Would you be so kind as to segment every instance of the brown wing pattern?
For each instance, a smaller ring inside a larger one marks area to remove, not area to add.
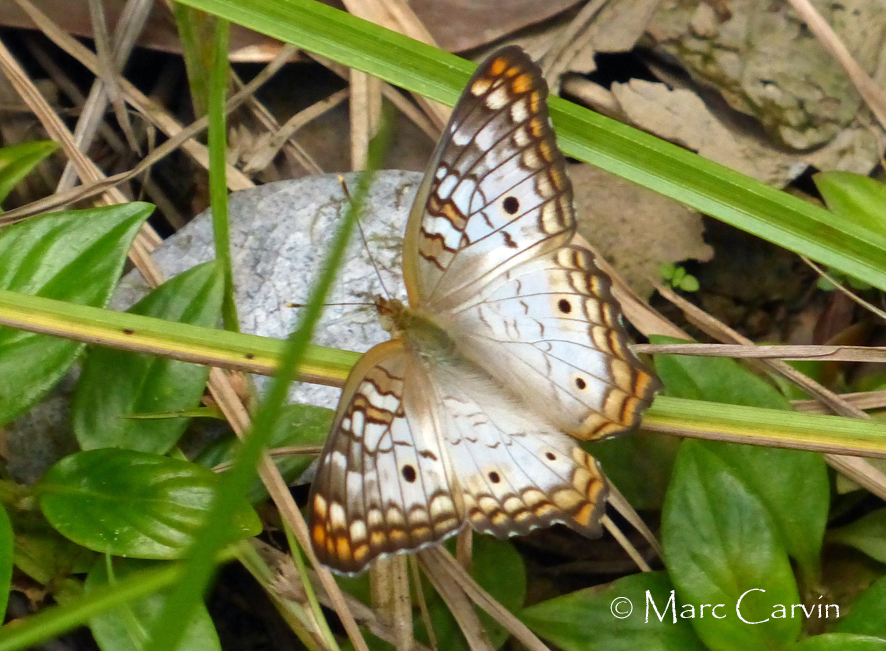
[[[437,432],[436,408],[424,406],[426,384],[421,369],[414,368],[400,341],[394,340],[375,347],[363,356],[349,377],[332,430],[322,454],[309,499],[309,528],[314,551],[322,563],[340,572],[351,573],[362,571],[371,560],[381,555],[418,549],[455,533],[463,525],[463,518],[457,511],[450,480],[446,457]],[[404,405],[409,399],[417,405],[407,413]]]

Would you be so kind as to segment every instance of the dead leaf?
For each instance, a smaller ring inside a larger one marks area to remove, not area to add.
[[[688,259],[706,261],[711,259],[714,250],[702,241],[703,228],[700,215],[680,203],[590,165],[582,164],[569,167],[569,172],[574,188],[579,231],[617,270],[628,284],[643,297],[651,295],[653,288],[648,277],[658,278],[658,265],[664,262],[678,262]]]

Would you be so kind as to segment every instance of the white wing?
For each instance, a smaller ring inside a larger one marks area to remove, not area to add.
[[[597,463],[573,441],[511,399],[491,380],[470,372],[467,365],[457,362],[450,366],[439,364],[430,372],[442,405],[441,416],[446,450],[459,483],[466,516],[474,529],[501,537],[524,534],[536,528],[562,523],[585,535],[599,536],[599,520],[605,506],[606,484]]]
[[[633,428],[650,401],[658,383],[630,351],[620,319],[620,308],[610,292],[610,280],[594,264],[593,255],[584,247],[568,246],[533,259],[509,270],[484,287],[473,299],[448,317],[447,325],[462,355],[479,365],[562,431],[581,439],[599,439]]]

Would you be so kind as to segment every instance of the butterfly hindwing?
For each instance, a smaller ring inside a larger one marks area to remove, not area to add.
[[[435,409],[424,404],[430,391],[423,381],[423,372],[403,349],[402,342],[394,340],[377,346],[364,355],[351,373],[313,483],[309,502],[311,538],[315,553],[323,564],[345,573],[359,572],[378,555],[418,549],[454,533],[462,526],[463,518],[457,513],[445,453],[441,448]],[[408,411],[405,405],[415,403]]]
[[[565,246],[510,269],[483,288],[470,303],[461,307],[450,322],[461,353],[482,367],[564,432],[581,439],[600,439],[634,428],[657,387],[657,382],[630,350],[620,316],[620,307],[611,295],[609,278],[597,268],[591,252],[582,246]]]
[[[534,529],[561,522],[587,536],[599,536],[599,520],[605,504],[606,483],[598,464],[571,439],[540,420],[497,388],[495,383],[474,374],[460,371],[456,365],[455,370],[440,368],[430,374],[437,386],[445,444],[461,494],[466,518],[475,530],[503,537],[525,534]]]

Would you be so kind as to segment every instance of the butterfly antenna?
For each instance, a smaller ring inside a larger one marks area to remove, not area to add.
[[[356,224],[360,234],[369,259],[374,269],[386,298],[391,299],[392,296],[385,286],[379,267],[374,259],[365,234],[363,229],[360,215],[358,213],[356,220]],[[345,179],[339,175],[339,181],[342,187],[344,193],[348,201],[352,201]]]

